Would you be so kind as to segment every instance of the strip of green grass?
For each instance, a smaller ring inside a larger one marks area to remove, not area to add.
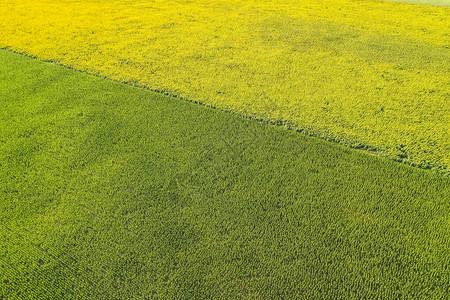
[[[446,6],[446,7],[450,6],[450,0],[385,0],[387,1],[400,2],[412,4],[420,4],[429,5],[442,6]]]
[[[0,298],[103,298],[108,299],[281,298],[340,299],[407,298],[441,298],[450,293],[450,182],[449,178],[375,157],[287,130],[175,99],[38,61],[1,50],[0,55],[0,279]]]

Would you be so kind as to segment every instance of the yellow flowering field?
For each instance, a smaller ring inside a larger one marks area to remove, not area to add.
[[[376,150],[380,154],[415,165],[447,169],[450,165],[450,8],[369,0],[275,0],[195,0],[191,1],[97,0],[2,0],[0,4],[0,47],[5,48],[117,80],[148,87],[233,112],[290,126],[327,139],[338,141],[351,146]]]

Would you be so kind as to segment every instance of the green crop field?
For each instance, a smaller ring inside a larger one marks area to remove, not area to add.
[[[444,299],[450,294],[450,178],[430,171],[415,168],[288,130],[127,85],[100,78],[2,50],[0,58],[0,299],[272,299]]]

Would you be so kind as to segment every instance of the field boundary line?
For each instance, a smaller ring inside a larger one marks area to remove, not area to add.
[[[125,85],[150,91],[165,96],[219,111],[231,114],[242,118],[278,127],[281,127],[294,132],[302,133],[306,136],[312,137],[348,148],[359,150],[363,153],[392,161],[415,168],[431,171],[442,175],[446,177],[450,177],[450,170],[446,166],[428,162],[428,166],[424,167],[405,161],[400,157],[393,157],[388,155],[384,155],[384,150],[380,148],[360,142],[353,138],[338,137],[338,135],[328,131],[320,130],[310,126],[301,126],[297,125],[291,121],[282,119],[276,120],[267,119],[237,112],[231,109],[219,107],[211,104],[207,104],[200,101],[187,98],[163,89],[158,89],[131,81],[121,81],[99,74],[85,70],[83,71],[61,63],[55,60],[43,59],[25,52],[17,51],[7,46],[2,46],[0,49],[6,51],[31,58],[43,62],[59,66],[87,75]]]

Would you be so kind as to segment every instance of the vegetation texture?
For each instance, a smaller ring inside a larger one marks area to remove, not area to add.
[[[2,0],[0,4],[0,47],[6,48],[125,82],[142,85],[234,112],[295,127],[317,136],[359,148],[374,150],[383,155],[421,167],[447,169],[450,165],[450,76],[450,8],[367,0],[303,0],[236,0],[152,1],[132,0],[124,1],[102,0],[89,1],[55,0]]]
[[[65,299],[201,299],[205,298],[366,299],[443,299],[450,294],[450,181],[448,177],[375,157],[359,151],[231,114],[168,97],[146,90],[95,77],[5,51],[0,51],[0,299]]]

